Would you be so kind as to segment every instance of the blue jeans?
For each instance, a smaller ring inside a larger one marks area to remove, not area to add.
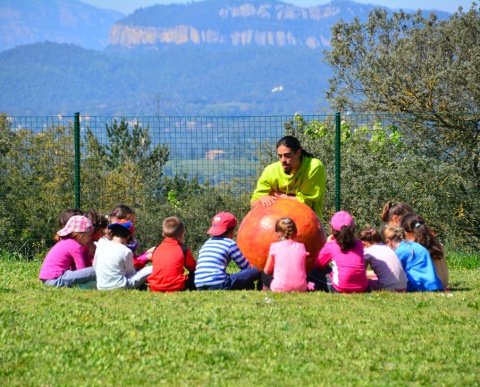
[[[214,285],[210,285],[204,286],[197,288],[197,290],[251,290],[255,289],[255,285],[254,281],[260,279],[260,271],[255,268],[249,268],[236,273],[227,275],[227,278],[224,283]]]
[[[63,274],[55,279],[45,280],[43,281],[44,285],[48,286],[63,287],[71,287],[77,285],[81,285],[96,280],[96,276],[95,271],[93,267],[86,268],[72,271],[70,270],[65,271]]]

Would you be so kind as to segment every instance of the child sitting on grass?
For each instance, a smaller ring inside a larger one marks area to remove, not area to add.
[[[190,250],[184,244],[185,229],[184,224],[180,218],[173,216],[165,219],[162,225],[162,234],[164,239],[155,249],[152,256],[152,273],[147,280],[151,291],[167,292],[187,290],[194,290],[194,273],[196,266],[196,262],[193,257]],[[189,272],[188,277],[184,273],[186,268]]]
[[[443,289],[442,283],[436,274],[431,258],[427,249],[417,242],[411,241],[406,241],[405,236],[405,232],[403,228],[388,226],[383,231],[383,235],[385,242],[390,248],[394,250],[401,262],[407,276],[407,291],[435,291]]]
[[[440,280],[444,289],[448,289],[449,272],[447,263],[445,257],[445,251],[443,245],[441,244],[433,230],[425,224],[425,220],[421,216],[414,214],[407,214],[402,220],[401,227],[406,231],[406,239],[414,241],[422,245],[428,250],[436,271],[437,276]]]
[[[68,218],[65,226],[57,232],[58,241],[50,250],[47,254],[41,268],[39,278],[46,286],[69,287],[76,285],[83,285],[95,280],[95,272],[93,268],[88,266],[85,260],[85,250],[84,246],[89,243],[93,229],[91,221],[83,215],[75,215]]]
[[[255,281],[260,278],[260,271],[250,265],[233,239],[234,231],[237,224],[237,220],[235,216],[228,212],[221,212],[214,216],[212,220],[212,224],[207,233],[212,237],[207,240],[201,248],[199,253],[195,275],[195,285],[198,290],[230,290],[251,289],[255,288]],[[229,274],[226,271],[228,264],[232,259],[240,269],[240,272]]]
[[[286,217],[278,220],[275,225],[275,232],[278,242],[273,242],[270,247],[268,257],[263,271],[261,274],[262,283],[272,291],[281,292],[290,292],[297,291],[302,292],[307,290],[306,271],[306,258],[309,253],[307,252],[304,244],[295,240],[297,233],[296,223],[291,219]]]
[[[379,290],[406,291],[407,285],[407,277],[400,261],[394,251],[382,243],[380,235],[376,229],[372,228],[365,228],[359,234],[359,238],[362,242],[364,247],[364,257],[366,264],[370,266],[378,279],[368,279],[370,290]]]
[[[135,223],[137,219],[136,213],[134,209],[124,204],[120,204],[115,207],[110,214],[110,223],[122,223],[131,222],[132,226],[132,234],[127,245],[131,249],[133,253],[133,258],[135,270],[139,270],[146,266],[146,264],[151,261],[152,253],[154,249],[153,247],[145,251],[139,255],[136,254],[136,251],[139,245],[135,237]]]
[[[317,268],[323,268],[330,264],[332,268],[326,284],[327,291],[345,293],[366,292],[368,285],[365,266],[365,262],[363,256],[363,246],[360,240],[355,238],[355,224],[351,215],[345,211],[339,211],[333,215],[330,222],[331,232],[326,243],[321,250],[314,264]],[[319,287],[325,289],[325,285]]]
[[[148,266],[136,272],[134,268],[132,251],[127,247],[128,241],[132,234],[133,226],[132,222],[126,222],[122,223],[113,223],[108,226],[109,231],[109,239],[101,238],[97,243],[93,265],[95,269],[97,278],[97,287],[99,290],[122,289],[137,289],[142,287],[145,283],[147,277],[152,273],[152,267]]]

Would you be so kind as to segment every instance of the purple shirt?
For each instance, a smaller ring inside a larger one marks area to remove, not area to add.
[[[330,274],[333,287],[339,292],[345,293],[360,292],[365,292],[367,288],[368,284],[363,253],[363,246],[360,240],[356,240],[354,247],[350,250],[343,252],[337,242],[334,240],[325,244],[319,253],[315,265],[322,267],[326,266],[331,263],[332,271]]]
[[[61,276],[66,270],[78,270],[87,267],[85,259],[85,250],[83,246],[74,239],[70,238],[62,239],[53,246],[47,254],[41,268],[39,275],[39,280],[46,280],[55,279]]]

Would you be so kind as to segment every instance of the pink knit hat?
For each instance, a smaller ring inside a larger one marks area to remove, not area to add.
[[[354,221],[352,216],[346,211],[340,211],[335,213],[332,217],[330,221],[330,225],[334,231],[340,231],[343,226],[352,226],[354,225]]]
[[[66,236],[74,232],[80,233],[87,232],[93,232],[93,227],[92,223],[87,217],[80,215],[76,215],[69,218],[65,227],[58,231],[56,235],[62,236]]]

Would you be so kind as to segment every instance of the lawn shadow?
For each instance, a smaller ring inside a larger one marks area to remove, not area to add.
[[[0,293],[11,293],[16,292],[16,290],[5,288],[0,287]]]
[[[464,286],[464,284],[454,283],[449,286],[447,292],[451,292],[466,291],[470,291],[473,289],[470,287]]]

